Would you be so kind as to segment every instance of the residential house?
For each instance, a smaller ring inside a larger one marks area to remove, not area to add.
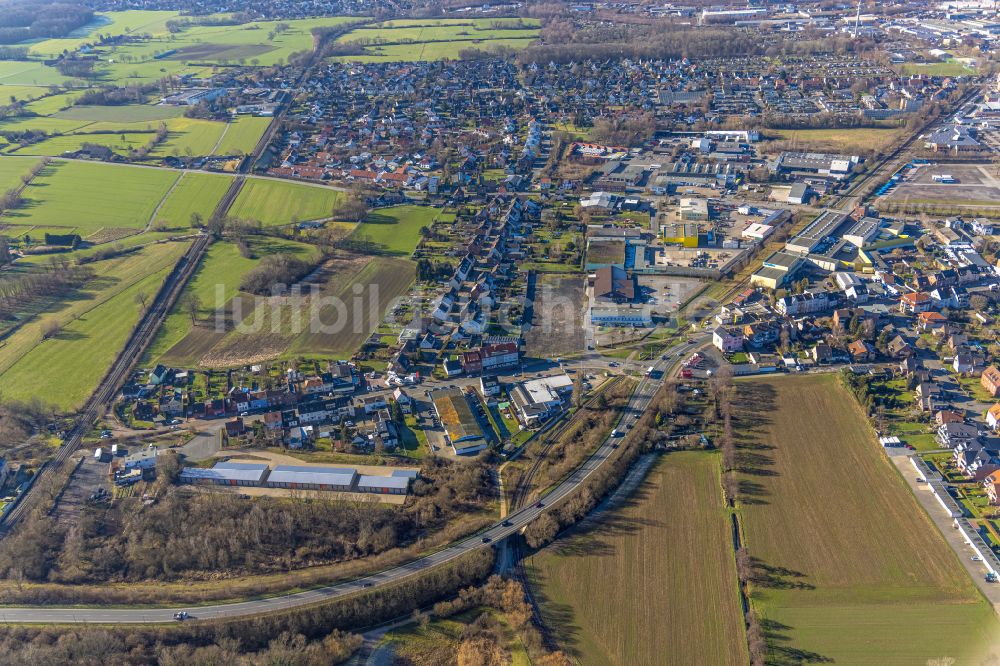
[[[734,328],[728,328],[719,326],[713,330],[713,345],[724,353],[731,353],[743,350],[744,342],[744,336],[742,331]]]
[[[941,424],[938,429],[936,438],[942,447],[961,450],[969,447],[974,442],[978,442],[980,435],[978,429],[973,425],[962,422],[947,422]]]
[[[990,365],[982,371],[981,382],[982,387],[988,391],[992,397],[997,397],[998,393],[1000,393],[1000,370],[994,366]]]
[[[916,314],[929,310],[932,304],[931,298],[927,293],[921,292],[912,292],[903,294],[900,298],[900,303],[899,307],[900,311],[906,314]]]

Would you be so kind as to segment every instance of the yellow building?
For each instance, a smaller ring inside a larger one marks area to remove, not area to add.
[[[660,226],[660,236],[664,243],[680,245],[684,247],[693,248],[698,247],[699,241],[699,232],[698,225],[692,224],[665,224]]]

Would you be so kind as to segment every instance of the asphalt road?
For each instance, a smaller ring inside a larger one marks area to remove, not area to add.
[[[148,608],[88,608],[12,607],[0,609],[0,623],[153,623],[174,622],[173,615],[178,610],[186,610],[193,620],[235,618],[285,610],[335,599],[365,590],[394,584],[408,577],[444,564],[474,550],[488,547],[521,529],[545,511],[548,506],[556,504],[571,494],[604,464],[622,438],[609,437],[593,455],[544,498],[544,506],[534,504],[508,516],[505,520],[474,536],[457,542],[439,551],[403,565],[354,580],[301,592],[252,601],[194,607]],[[619,432],[628,433],[645,410],[673,366],[693,349],[708,339],[708,334],[700,333],[694,338],[695,344],[686,342],[671,348],[665,357],[655,362],[653,376],[642,377],[617,427]]]

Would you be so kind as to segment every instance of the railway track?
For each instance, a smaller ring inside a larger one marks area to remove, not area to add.
[[[522,506],[530,490],[532,480],[545,461],[549,451],[574,421],[574,418],[567,419],[552,430],[546,433],[542,447],[528,471],[520,477],[515,487],[511,492],[508,507],[508,512],[516,511]],[[622,381],[623,376],[617,376],[607,382],[581,406],[577,413],[592,406],[604,393]]]
[[[134,370],[137,363],[151,342],[199,264],[212,239],[208,234],[198,236],[169,274],[123,348],[77,417],[62,445],[53,459],[39,473],[51,477],[66,469],[68,460],[80,447],[86,434],[92,426],[112,405],[122,386]],[[36,481],[0,522],[0,535],[7,534],[38,505],[41,492]],[[238,195],[246,179],[241,175],[234,179],[214,210],[213,217],[224,215]]]

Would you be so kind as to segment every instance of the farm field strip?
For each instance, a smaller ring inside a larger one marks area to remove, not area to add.
[[[79,406],[93,390],[125,342],[140,315],[135,295],[141,291],[151,296],[186,249],[185,242],[150,246],[132,255],[91,265],[98,271],[93,286],[83,287],[89,298],[73,297],[60,308],[37,317],[7,338],[0,350],[0,382],[4,387],[5,398],[26,400],[41,395],[61,409],[70,410]],[[47,320],[62,323],[62,331],[52,339],[42,341],[42,327]]]
[[[292,223],[294,220],[303,221],[327,218],[331,215],[333,208],[341,196],[339,192],[330,188],[272,179],[248,179],[230,209],[230,215],[239,219],[258,220],[265,226],[279,226]]]
[[[940,655],[970,658],[988,635],[996,636],[1000,625],[939,533],[879,449],[862,411],[834,374],[738,382],[738,405],[754,405],[754,413],[741,414],[739,451],[740,511],[747,551],[754,559],[758,580],[753,584],[752,602],[768,626],[773,657],[801,654],[848,663],[916,663]]]
[[[7,211],[0,220],[8,224],[50,226],[61,226],[70,220],[83,236],[103,229],[143,229],[153,212],[179,176],[178,172],[137,167],[126,167],[75,161],[55,161],[43,170],[24,191],[25,203],[19,208]]]
[[[671,452],[659,459],[631,497],[588,526],[571,532],[526,561],[545,622],[554,632],[561,647],[582,664],[628,664],[651,663],[701,664],[745,664],[748,658],[739,598],[729,519],[722,499],[718,454],[702,452]]]

